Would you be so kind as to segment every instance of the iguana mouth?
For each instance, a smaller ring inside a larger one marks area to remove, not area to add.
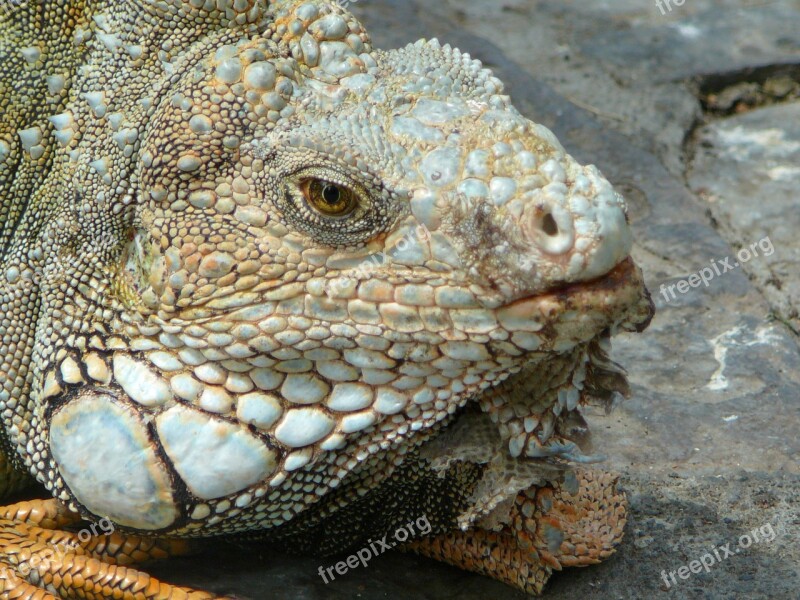
[[[648,290],[645,286],[642,272],[631,257],[627,257],[605,275],[589,280],[559,286],[545,293],[519,299],[503,307],[506,311],[511,311],[520,316],[527,314],[539,313],[546,317],[570,311],[586,314],[599,310],[606,315],[624,315],[611,324],[612,330],[620,328],[626,331],[642,332],[648,325],[656,311]]]
[[[655,313],[655,307],[644,281],[643,272],[629,256],[605,275],[584,283],[571,284],[558,292],[572,298],[574,302],[582,302],[586,307],[594,301],[601,302],[609,314],[616,314],[615,309],[624,312],[625,318],[618,320],[614,326],[627,331],[640,332],[647,328]],[[629,309],[623,310],[627,303]]]

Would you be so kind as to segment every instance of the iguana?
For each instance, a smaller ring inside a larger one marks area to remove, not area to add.
[[[623,200],[595,167],[576,164],[549,130],[520,116],[491,72],[466,54],[432,39],[389,51],[375,50],[363,27],[344,7],[319,0],[3,0],[0,21],[0,377],[2,496],[7,497],[35,479],[53,498],[12,504],[0,510],[0,586],[4,598],[207,598],[210,594],[167,585],[128,565],[185,551],[187,539],[261,532],[266,540],[291,550],[330,553],[357,548],[414,519],[427,518],[432,528],[402,546],[538,594],[554,568],[595,563],[612,553],[625,525],[626,505],[615,476],[580,465],[598,458],[587,450],[581,407],[592,400],[608,406],[627,390],[623,371],[608,357],[610,334],[646,328],[654,310],[639,270],[629,257],[632,241]],[[81,524],[105,519],[117,529],[109,535],[78,535]]]

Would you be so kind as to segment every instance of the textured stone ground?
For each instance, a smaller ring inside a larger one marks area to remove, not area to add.
[[[619,471],[633,505],[626,540],[616,557],[601,566],[559,573],[548,588],[546,598],[797,599],[800,595],[800,357],[798,346],[800,291],[800,211],[797,206],[800,171],[800,1],[688,0],[663,16],[653,0],[542,1],[528,0],[446,0],[441,2],[362,0],[350,6],[366,23],[379,47],[397,46],[421,37],[438,37],[485,61],[508,84],[511,96],[524,114],[549,126],[578,160],[595,163],[629,199],[637,243],[635,255],[644,268],[660,312],[645,335],[617,338],[614,356],[630,370],[634,396],[609,417],[591,414],[596,446],[608,453],[608,466]],[[326,586],[317,574],[318,560],[293,560],[263,549],[225,547],[228,558],[196,557],[154,569],[164,578],[249,598],[420,598],[433,599],[523,598],[503,585],[413,556],[390,553]],[[727,543],[734,551],[741,535],[760,527],[772,541],[763,540],[668,588],[661,577]],[[727,259],[732,269],[673,298],[660,292],[661,285],[673,285]],[[750,259],[734,267],[741,248],[752,249]]]

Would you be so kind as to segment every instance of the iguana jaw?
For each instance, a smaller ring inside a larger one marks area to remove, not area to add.
[[[630,331],[642,331],[647,327],[654,313],[654,306],[644,282],[641,270],[629,256],[603,276],[584,282],[555,286],[551,291],[517,300],[500,308],[497,313],[509,321],[517,319],[517,325],[539,323],[543,332],[552,332],[551,337],[559,342],[549,347],[554,350],[565,349],[594,338],[602,331],[610,328],[614,331],[619,328]]]

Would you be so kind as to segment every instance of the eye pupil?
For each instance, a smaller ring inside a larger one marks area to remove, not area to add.
[[[348,216],[358,206],[358,199],[354,191],[345,186],[315,178],[311,178],[301,183],[301,189],[308,204],[314,209],[326,216],[339,217]]]
[[[328,184],[323,188],[322,195],[323,199],[328,205],[333,205],[337,204],[340,200],[341,193],[338,187],[332,184]]]

